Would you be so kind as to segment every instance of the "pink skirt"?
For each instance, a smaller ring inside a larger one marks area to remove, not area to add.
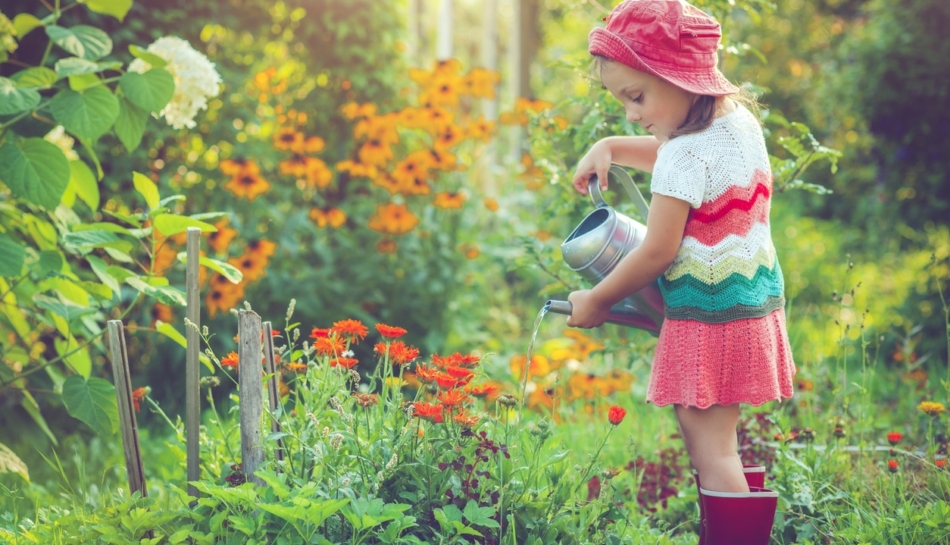
[[[692,320],[665,320],[657,343],[646,401],[661,406],[676,404],[705,409],[712,405],[730,405],[738,403],[760,405],[769,401],[790,398],[793,394],[793,378],[796,372],[787,335],[784,309],[777,309],[765,317],[739,320],[720,324],[710,324]]]

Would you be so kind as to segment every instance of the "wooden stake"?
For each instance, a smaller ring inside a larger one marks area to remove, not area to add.
[[[123,325],[120,320],[110,320],[107,325],[111,360],[126,464],[129,482],[130,493],[139,492],[143,498],[147,496],[144,474],[144,470],[138,438],[136,419],[133,406],[131,382],[129,374],[128,358]]]
[[[239,376],[242,461],[242,469],[246,480],[262,485],[263,481],[253,474],[263,461],[263,451],[260,440],[260,427],[262,414],[263,392],[261,377],[263,373],[261,341],[262,324],[260,316],[252,311],[240,310],[239,317],[238,376]]]
[[[271,322],[268,321],[263,323],[263,335],[265,366],[265,373],[269,375],[268,384],[268,390],[271,414],[271,432],[276,433],[281,431],[281,427],[276,415],[279,404],[278,377],[276,371],[276,364]],[[276,453],[276,460],[283,460],[283,447],[282,442],[279,438],[277,441],[278,447]]]
[[[186,274],[186,317],[195,327],[185,327],[186,339],[185,400],[186,416],[185,421],[186,433],[187,479],[189,483],[200,480],[200,460],[199,437],[200,415],[200,374],[199,363],[200,341],[198,333],[200,328],[200,301],[199,294],[200,228],[189,227],[187,231],[186,246],[187,255]],[[199,491],[191,484],[187,485],[188,494],[195,498],[199,498]]]

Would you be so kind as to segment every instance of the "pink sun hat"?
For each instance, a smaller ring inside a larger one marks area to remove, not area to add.
[[[657,76],[687,91],[701,95],[721,96],[736,93],[740,90],[727,80],[717,68],[717,53],[721,36],[721,27],[715,20],[697,8],[681,0],[625,0],[615,8],[607,18],[606,28],[594,28],[589,35],[589,52],[593,55],[601,55],[639,71]]]

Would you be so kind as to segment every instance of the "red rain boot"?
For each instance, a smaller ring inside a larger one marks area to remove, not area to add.
[[[711,491],[700,488],[701,500],[705,509],[704,545],[768,545],[777,505],[778,493],[764,488],[750,487],[750,493],[738,493]]]
[[[765,467],[757,465],[743,465],[743,472],[749,487],[753,487],[764,488],[765,474]],[[699,495],[700,522],[699,533],[699,538],[698,545],[705,545],[704,535],[705,517],[702,499],[702,495]],[[701,487],[700,480],[697,471],[693,468],[692,472],[698,491]]]

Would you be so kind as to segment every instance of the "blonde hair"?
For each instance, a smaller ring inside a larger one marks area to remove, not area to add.
[[[729,99],[749,109],[758,121],[761,107],[756,98],[751,92],[741,86],[739,92],[725,96],[697,95],[687,114],[686,119],[674,132],[669,135],[670,139],[680,136],[701,132],[709,127],[715,118],[719,106],[725,99]],[[591,76],[602,82],[601,71],[605,64],[611,62],[620,62],[602,55],[594,55],[591,64]]]

